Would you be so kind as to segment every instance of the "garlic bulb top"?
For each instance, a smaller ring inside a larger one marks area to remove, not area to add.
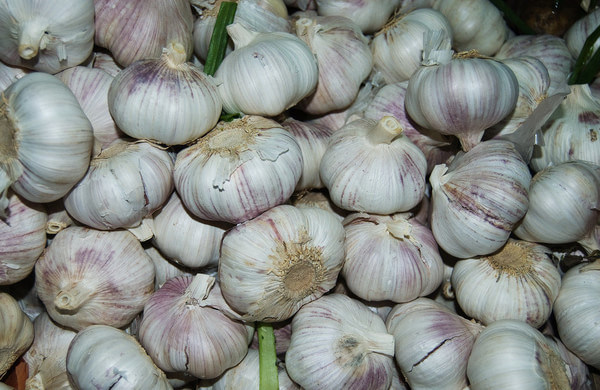
[[[329,16],[344,16],[354,21],[361,29],[366,34],[375,32],[384,26],[386,22],[400,3],[400,0],[316,0],[317,9],[318,15]]]
[[[32,321],[29,318],[21,309],[18,303],[13,296],[7,293],[0,292],[0,380],[19,357],[29,348],[33,341],[34,337],[34,329]]]
[[[95,25],[94,20],[94,0],[57,0],[49,1],[27,0],[8,0],[0,3],[0,59],[8,64],[19,66],[53,74],[65,69],[81,64],[89,57],[93,50]]]

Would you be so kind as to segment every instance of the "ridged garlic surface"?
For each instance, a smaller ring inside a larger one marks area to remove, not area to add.
[[[26,352],[32,343],[34,338],[34,329],[32,321],[29,318],[21,309],[19,304],[11,294],[0,292],[0,380],[19,357]]]
[[[320,169],[321,179],[328,190],[331,199],[337,206],[346,210],[380,214],[408,211],[420,202],[425,192],[425,176],[427,165],[425,157],[419,148],[412,143],[403,133],[402,125],[393,116],[384,116],[377,121],[370,119],[357,119],[347,124],[331,136],[329,144],[321,160]]]
[[[93,51],[95,26],[94,17],[94,0],[56,0],[50,1],[28,0],[7,0],[0,4],[0,60],[10,65],[14,65],[52,74],[83,63]]]
[[[193,215],[203,219],[233,223],[239,223],[255,217],[274,206],[284,203],[292,194],[301,176],[303,163],[301,150],[293,135],[275,121],[258,116],[246,116],[229,122],[219,122],[215,128],[195,144],[180,151],[175,161],[174,176],[175,186],[183,203]]]
[[[525,322],[535,328],[541,327],[550,317],[553,304],[558,294],[561,283],[561,275],[551,260],[552,250],[542,245],[513,239],[509,239],[507,243],[498,251],[485,257],[462,259],[455,263],[452,274],[452,286],[457,302],[466,314],[486,325],[501,319],[512,319]]]
[[[223,295],[231,307],[239,312],[245,320],[275,322],[282,321],[293,316],[301,306],[318,298],[334,287],[344,260],[344,241],[345,233],[341,222],[328,211],[315,208],[298,208],[287,205],[280,205],[272,208],[255,218],[236,226],[227,232],[223,239],[219,264],[219,278]]]
[[[0,61],[0,91],[3,91],[14,82],[29,72],[28,70],[15,66],[10,66]]]
[[[414,219],[411,214],[404,213],[382,216],[356,213],[348,216],[343,222],[346,233],[345,247],[346,257],[341,273],[349,289],[359,297],[371,302],[389,300],[395,302],[408,302],[420,296],[425,296],[435,291],[442,282],[443,274],[443,263],[431,230]]]
[[[285,355],[286,369],[291,379],[305,389],[320,389],[387,390],[390,386],[395,368],[393,359],[394,351],[394,337],[387,332],[384,321],[361,302],[341,294],[329,294],[305,305],[297,312],[292,321],[292,336],[289,348]]]
[[[262,32],[251,31],[238,22],[227,26],[228,33],[235,45],[235,49],[225,57],[215,73],[215,77],[219,83],[218,89],[222,99],[224,112],[268,116],[276,116],[295,105],[316,89],[319,75],[318,64],[314,55],[306,43],[291,33],[277,32]]]
[[[126,326],[142,309],[154,290],[155,271],[152,262],[145,253],[141,244],[132,233],[125,231],[100,231],[77,226],[72,226],[59,232],[36,264],[35,270],[37,294],[53,320],[62,325],[76,330],[80,330],[92,324],[102,324],[118,327]]]
[[[564,40],[573,58],[576,59],[580,54],[586,40],[600,24],[600,9],[593,9],[573,23],[564,34]],[[600,46],[596,41],[590,50],[596,51]]]
[[[189,275],[193,275],[192,270],[174,262],[164,256],[159,250],[152,246],[144,247],[145,252],[152,261],[155,269],[155,290],[157,290],[168,280],[176,276]]]
[[[318,14],[326,16],[342,16],[354,20],[365,34],[374,33],[383,27],[396,8],[400,5],[400,0],[329,0],[315,0]]]
[[[141,224],[143,218],[149,216],[166,202],[174,188],[172,176],[174,164],[168,152],[147,142],[131,142],[123,140],[115,143],[91,160],[89,169],[85,175],[64,198],[65,209],[73,218],[81,223],[99,230],[111,230],[119,228],[134,228]]]

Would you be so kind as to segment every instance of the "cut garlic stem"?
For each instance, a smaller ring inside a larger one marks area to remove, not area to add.
[[[211,290],[215,283],[215,277],[205,274],[199,273],[195,275],[190,284],[186,289],[186,295],[187,295],[198,300],[203,300],[207,298]]]
[[[164,54],[168,64],[172,68],[176,68],[180,65],[185,63],[188,57],[185,48],[181,43],[175,42],[171,42],[167,48],[163,49],[163,54]]]
[[[368,133],[366,137],[373,145],[385,143],[388,144],[392,142],[398,135],[402,134],[403,129],[400,123],[397,119],[392,116],[385,116],[380,119],[376,126]]]
[[[260,33],[250,30],[245,27],[239,23],[233,23],[228,25],[226,29],[228,34],[234,43],[234,48],[236,49],[247,46],[251,42],[258,36],[260,35]]]
[[[37,55],[40,48],[42,39],[45,33],[46,26],[38,24],[40,22],[34,19],[23,24],[19,36],[19,43],[18,50],[20,57],[26,60],[29,60],[33,58]]]
[[[367,342],[368,347],[369,351],[373,353],[377,353],[392,357],[394,356],[395,350],[394,335],[387,333],[381,333],[365,332],[362,336]]]
[[[87,288],[79,283],[73,284],[59,291],[55,298],[54,303],[55,307],[61,311],[75,311],[82,307],[91,297],[92,292]]]

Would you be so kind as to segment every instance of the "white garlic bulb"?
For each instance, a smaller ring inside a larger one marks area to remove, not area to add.
[[[36,263],[35,271],[36,279],[36,291],[51,318],[58,323],[76,330],[80,330],[92,324],[103,324],[119,327],[127,325],[140,312],[154,290],[154,267],[138,240],[132,233],[125,231],[99,231],[76,226],[71,226],[57,233],[48,248]]]
[[[218,121],[222,106],[215,82],[194,65],[186,62],[186,53],[182,44],[172,42],[164,51],[160,58],[137,61],[116,75],[111,84],[108,93],[108,103],[110,112],[119,128],[131,137],[150,140],[169,145],[185,144],[196,140],[214,127]]]
[[[57,78],[44,72],[34,72],[24,76],[9,86],[3,93],[3,98],[0,102],[0,120],[3,124],[0,131],[2,158],[0,162],[0,216],[4,214],[7,204],[6,192],[9,186],[18,194],[31,202],[45,203],[61,199],[85,173],[89,165],[93,143],[93,133],[92,126],[72,92]]]
[[[551,260],[551,250],[545,246],[520,240],[510,239],[501,249],[490,255],[478,258],[462,259],[455,263],[452,274],[452,287],[458,303],[463,311],[469,316],[476,319],[485,325],[501,319],[511,319],[523,321],[536,328],[541,327],[549,318],[552,311],[552,306],[558,294],[561,283],[561,275]]]
[[[413,73],[421,66],[425,32],[438,30],[442,32],[448,40],[452,41],[452,29],[446,17],[440,12],[431,8],[420,8],[405,14],[400,14],[396,16],[374,35],[369,44],[373,54],[374,68],[382,74],[387,84],[391,84],[408,80]]]
[[[424,194],[427,163],[424,154],[403,133],[402,125],[393,116],[386,116],[377,121],[370,119],[357,119],[347,124],[331,136],[329,144],[321,160],[320,169],[321,179],[328,190],[331,200],[338,206],[347,210],[381,214],[387,214],[409,210],[420,202]]]
[[[92,52],[94,41],[94,0],[58,0],[48,1],[26,0],[8,0],[0,4],[0,59],[8,64],[19,66],[53,74],[65,69],[81,64],[87,59]]]
[[[493,322],[483,329],[475,341],[468,361],[467,374],[471,390],[486,389],[570,389],[566,365],[553,345],[547,342],[543,334],[528,324],[522,321],[505,319]]]
[[[32,271],[37,260],[46,246],[46,224],[49,216],[42,206],[25,201],[9,190],[8,195],[9,204],[7,210],[7,218],[0,220],[0,262],[0,285],[10,285],[25,279]]]
[[[418,298],[410,302],[396,305],[389,314],[386,320],[387,331],[394,336],[395,344],[395,359],[412,390],[441,388],[452,389],[463,389],[467,384],[466,372],[468,359],[474,342],[483,327],[460,316],[444,306],[428,298]]]
[[[564,34],[564,40],[572,56],[576,59],[580,54],[586,40],[600,24],[600,9],[594,9],[573,23]],[[591,49],[594,53],[600,46],[596,40]]]
[[[0,292],[0,380],[19,357],[26,352],[32,343],[34,338],[34,330],[32,321],[29,318],[21,309],[18,303],[13,296],[7,293]]]
[[[342,389],[387,390],[391,384],[394,367],[394,337],[387,332],[384,321],[360,302],[342,294],[329,294],[303,306],[292,319],[292,335],[290,345],[285,355],[286,369],[291,379],[305,389]]]
[[[272,208],[255,218],[236,226],[227,232],[223,239],[219,264],[219,278],[223,295],[228,303],[248,321],[260,321],[277,322],[292,317],[301,306],[320,297],[334,286],[344,261],[344,239],[345,233],[341,222],[329,212],[318,208],[298,208],[287,205],[281,205]]]
[[[418,222],[408,213],[395,214],[383,216],[356,213],[348,216],[343,222],[346,233],[346,258],[341,272],[350,290],[359,297],[368,301],[379,301],[408,302],[420,296],[425,296],[435,291],[442,281],[443,275],[443,262],[433,235],[429,229]]]
[[[489,140],[481,143],[466,153],[458,154],[448,165],[440,164],[434,168],[429,178],[432,188],[432,200],[430,221],[432,231],[440,247],[453,256],[460,258],[468,258],[479,255],[487,255],[501,248],[507,241],[513,229],[529,209],[528,191],[531,179],[531,175],[527,166],[513,145],[509,141]]]
[[[66,362],[68,374],[76,388],[81,390],[94,389],[142,389],[169,390],[173,389],[166,377],[164,372],[159,369],[134,337],[117,328],[105,325],[90,325],[76,334],[69,346]]]
[[[368,45],[368,40],[362,33],[358,25],[348,18],[332,16],[318,16],[313,18],[303,17],[296,21],[296,33],[310,48],[317,59],[319,76],[315,91],[303,100],[297,107],[304,112],[315,115],[319,115],[347,108],[353,103],[357,96],[362,83],[371,72],[373,65],[373,57]]]
[[[303,163],[301,150],[295,138],[276,121],[257,116],[247,116],[228,122],[221,122],[210,132],[196,143],[180,151],[177,155],[174,170],[174,178],[175,186],[183,203],[193,215],[203,219],[233,223],[238,223],[251,219],[274,206],[284,203],[292,194],[300,178]]]
[[[281,32],[261,32],[251,31],[238,22],[227,26],[227,30],[236,48],[224,58],[215,75],[220,83],[218,87],[223,103],[223,108],[226,112],[268,116],[275,116],[295,105],[312,92],[316,87],[319,75],[317,61],[307,44],[293,34]]]
[[[88,226],[101,230],[110,230],[120,228],[132,228],[140,225],[143,218],[150,215],[166,202],[174,188],[172,176],[174,164],[168,152],[147,142],[136,142],[118,141],[92,159],[87,173],[71,190],[64,198],[65,209],[76,220]]]
[[[315,0],[318,14],[325,16],[344,16],[354,21],[361,29],[366,34],[375,32],[382,28],[394,11],[400,5],[400,0]]]

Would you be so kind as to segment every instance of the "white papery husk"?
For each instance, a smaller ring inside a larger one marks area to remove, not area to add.
[[[0,292],[0,380],[19,357],[26,352],[32,343],[34,338],[34,330],[32,321],[29,318],[21,309],[18,303],[13,296],[7,293]]]
[[[400,5],[401,0],[361,0],[357,1],[339,0],[316,0],[317,9],[318,15],[329,16],[342,16],[353,20],[361,29],[363,33],[367,34],[376,32],[383,27],[396,8]]]

